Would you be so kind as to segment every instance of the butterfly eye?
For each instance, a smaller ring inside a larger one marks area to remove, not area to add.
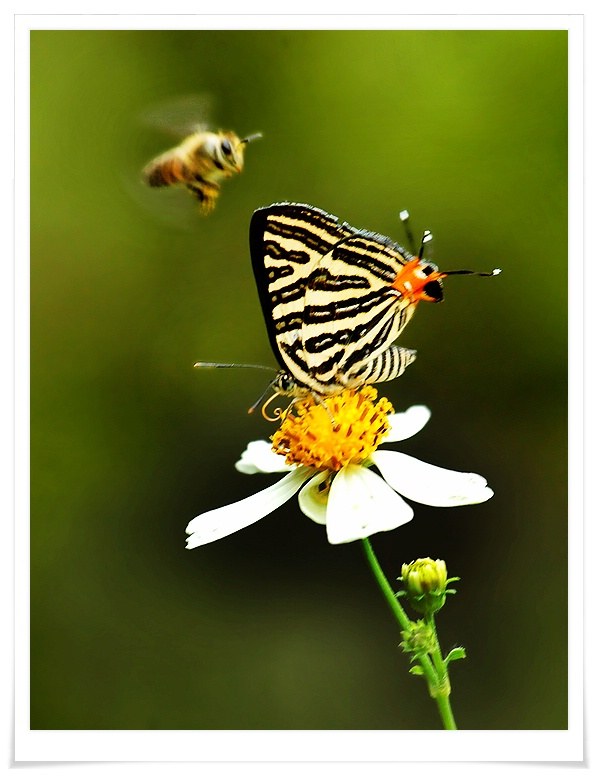
[[[282,373],[278,379],[278,385],[280,390],[284,393],[288,393],[292,392],[295,388],[295,383],[293,379],[286,373]]]
[[[434,280],[426,283],[423,288],[423,291],[428,298],[430,300],[434,302],[440,302],[443,300],[444,296],[441,282],[438,280]]]
[[[226,139],[224,139],[221,143],[221,149],[223,153],[227,156],[230,156],[232,153],[232,148],[230,142]]]

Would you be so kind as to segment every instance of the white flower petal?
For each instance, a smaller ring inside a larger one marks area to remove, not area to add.
[[[191,549],[227,536],[261,519],[283,504],[297,492],[302,484],[314,472],[304,467],[300,467],[285,476],[275,484],[249,497],[229,505],[203,513],[192,520],[188,525],[186,531],[190,535],[187,541],[187,548]]]
[[[340,470],[333,479],[328,501],[327,518],[327,532],[329,542],[333,544],[349,542],[367,537],[377,532],[391,530],[411,520],[414,512],[409,505],[377,475],[366,468],[355,465],[348,465]]]
[[[239,461],[235,464],[235,468],[239,471],[246,474],[265,473],[283,472],[292,470],[293,467],[286,464],[284,456],[274,453],[270,442],[263,440],[249,442]]]
[[[434,466],[402,453],[378,450],[370,457],[389,485],[402,495],[419,503],[432,506],[443,507],[473,504],[484,502],[493,496],[493,492],[487,485],[487,481],[481,475],[450,470]]]
[[[384,443],[401,441],[411,437],[418,433],[426,425],[430,418],[431,412],[426,406],[420,405],[413,405],[404,412],[392,414],[388,416],[388,420],[391,425],[391,429],[388,435],[384,440]]]
[[[326,525],[326,514],[328,499],[328,493],[322,494],[319,489],[320,484],[326,480],[329,475],[328,470],[317,474],[300,490],[298,497],[298,501],[301,511],[308,517],[317,523]]]

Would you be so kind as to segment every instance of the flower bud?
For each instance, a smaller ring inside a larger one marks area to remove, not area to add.
[[[447,583],[453,580],[447,580],[447,571],[445,561],[437,559],[424,558],[402,565],[401,571],[402,575],[400,579],[406,588],[403,593],[408,599],[412,607],[423,614],[434,614],[445,604],[447,589]]]
[[[428,654],[434,651],[437,646],[437,642],[434,629],[422,620],[419,620],[411,623],[409,629],[401,631],[403,640],[400,645],[404,652],[410,654],[415,658],[419,656]]]

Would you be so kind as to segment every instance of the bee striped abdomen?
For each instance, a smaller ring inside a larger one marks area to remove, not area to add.
[[[177,157],[169,154],[160,157],[153,161],[145,168],[143,173],[146,183],[153,187],[169,186],[186,182],[189,176],[189,170],[184,161]]]

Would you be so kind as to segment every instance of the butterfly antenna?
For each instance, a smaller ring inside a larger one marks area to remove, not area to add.
[[[195,363],[193,367],[198,368],[219,369],[223,368],[225,369],[244,368],[257,369],[269,371],[274,373],[276,370],[270,367],[259,364],[248,364],[226,363],[201,361]],[[253,413],[257,407],[263,400],[270,391],[276,382],[277,376],[272,380],[268,385],[265,391],[261,394],[259,398],[249,409],[248,413]],[[276,421],[268,418],[264,412],[265,408],[275,396],[279,394],[278,390],[267,402],[262,410],[265,418],[271,421]]]
[[[409,249],[412,254],[415,255],[415,245],[413,233],[411,229],[410,220],[410,213],[406,210],[402,210],[399,215],[400,220],[402,221],[406,237],[409,245]]]
[[[417,256],[422,260],[424,256],[425,245],[433,240],[433,235],[430,230],[424,230],[421,241],[420,246],[419,252]]]
[[[201,361],[194,364],[194,368],[223,368],[227,369],[236,368],[245,368],[265,370],[272,372],[277,370],[269,366],[265,366],[260,364],[244,364],[230,363],[208,362]]]
[[[446,271],[442,272],[442,276],[457,275],[475,275],[485,277],[490,277],[499,275],[503,270],[499,268],[495,268],[490,272],[482,272],[470,270],[460,270]]]

